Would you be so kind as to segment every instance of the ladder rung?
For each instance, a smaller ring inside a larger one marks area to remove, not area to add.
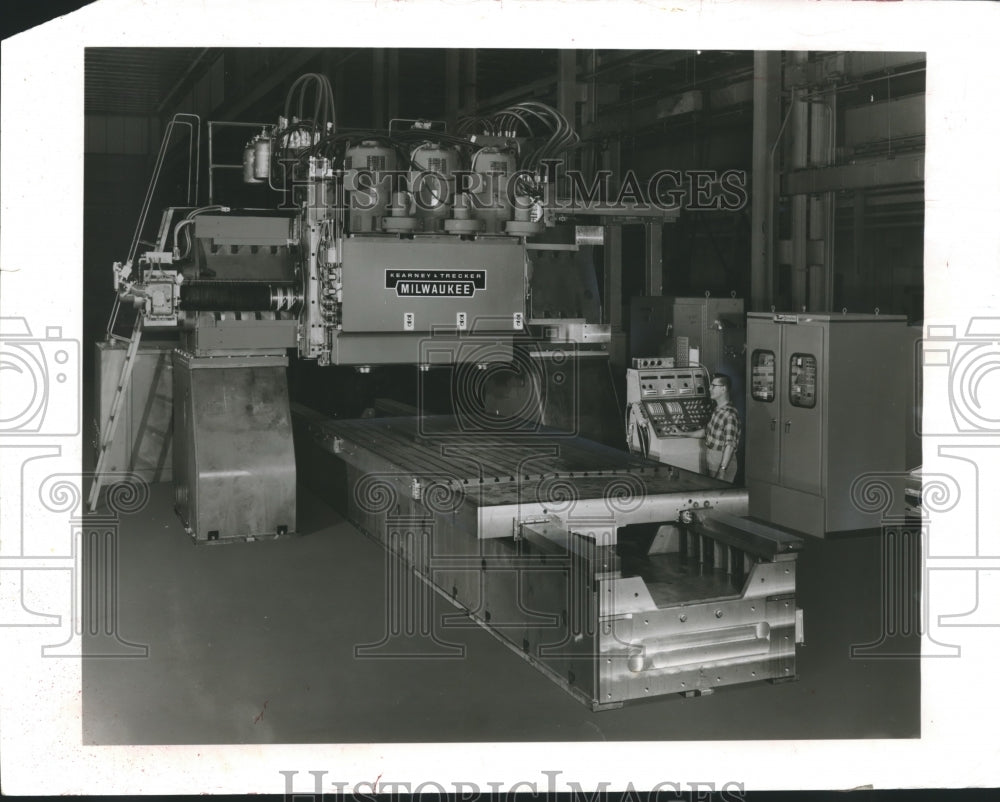
[[[95,510],[103,481],[103,476],[108,450],[112,444],[116,430],[122,403],[124,399],[124,391],[130,381],[133,363],[141,338],[143,317],[141,313],[137,316],[133,332],[119,378],[118,385],[112,403],[95,471],[95,475],[88,500],[88,505],[91,512]]]

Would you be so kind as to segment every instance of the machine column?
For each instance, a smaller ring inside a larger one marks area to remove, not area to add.
[[[773,230],[774,196],[775,187],[773,149],[777,143],[780,121],[780,96],[781,54],[777,52],[758,52],[754,56],[753,120],[753,169],[751,209],[751,303],[749,311],[764,311],[773,301],[773,266],[774,262],[773,239],[768,233]]]

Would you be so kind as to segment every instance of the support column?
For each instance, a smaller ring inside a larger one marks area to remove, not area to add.
[[[865,258],[865,230],[866,208],[866,195],[865,190],[861,189],[853,193],[852,259],[853,265],[852,285],[860,287],[866,276],[874,276],[874,270],[869,271],[867,262]],[[865,287],[870,297],[874,297],[873,287]]]
[[[333,74],[329,76],[332,82],[336,107],[342,113],[344,104],[348,93],[346,77],[346,72],[345,65],[347,58],[342,56],[343,51],[337,50],[338,57],[333,69]]]
[[[814,311],[831,311],[833,302],[835,193],[826,192],[821,194],[810,196],[808,201],[810,253],[809,260],[809,310]],[[836,113],[836,92],[829,92],[821,100],[817,99],[810,104],[811,126],[809,149],[809,165],[814,168],[830,166],[833,162]]]
[[[774,229],[773,222],[775,191],[777,184],[770,150],[777,140],[780,123],[780,64],[781,56],[779,52],[757,52],[754,56],[753,113],[753,143],[751,195],[751,295],[749,311],[765,311],[773,302],[773,287],[774,243],[768,233]]]
[[[626,334],[623,329],[622,286],[622,226],[618,221],[606,220],[605,224],[602,321],[611,326],[610,360],[613,367],[622,368],[626,367]],[[614,139],[609,142],[604,154],[602,167],[612,173],[608,183],[609,197],[613,197],[617,192],[621,176],[621,143],[619,139]]]
[[[445,111],[444,116],[449,132],[455,133],[457,128],[457,122],[459,115],[461,82],[460,77],[461,64],[460,51],[452,48],[445,51]]]
[[[466,115],[475,115],[478,107],[477,94],[477,55],[475,50],[468,49],[461,52],[462,68],[461,101],[461,112]]]
[[[581,110],[581,121],[580,130],[582,134],[595,124],[598,117],[597,85],[595,77],[590,77],[586,86],[586,94]],[[580,150],[580,165],[583,170],[596,171],[596,150],[594,144],[589,144]],[[589,76],[595,76],[597,64],[596,50],[590,50],[584,52],[584,73]]]
[[[577,129],[576,108],[578,98],[577,77],[577,50],[560,50],[558,58],[556,96],[557,100],[557,111],[564,116],[572,128]],[[572,167],[573,155],[568,153],[566,167]]]
[[[645,268],[644,293],[647,296],[659,296],[663,294],[663,286],[664,282],[662,252],[662,238],[663,234],[662,223],[654,221],[645,224],[645,253],[646,257]]]
[[[389,121],[399,116],[399,51],[397,47],[387,50],[386,90],[387,126]]]
[[[791,199],[791,228],[792,308],[797,311],[807,306],[808,246],[808,195],[794,195]],[[795,88],[792,94],[792,106],[790,124],[791,149],[788,167],[798,169],[808,166],[809,143],[810,103],[800,98],[806,91],[801,88]],[[805,65],[808,59],[808,51],[792,53],[793,64]]]
[[[576,127],[576,104],[578,96],[576,79],[577,73],[576,61],[577,55],[577,50],[560,50],[559,55],[557,79],[557,109],[569,121],[570,125]]]
[[[385,104],[385,49],[377,48],[372,51],[373,67],[372,94],[372,119],[374,128],[381,129],[386,127]]]
[[[323,49],[320,59],[320,73],[324,75],[333,82],[331,75],[335,67],[335,56],[337,51],[330,49]]]

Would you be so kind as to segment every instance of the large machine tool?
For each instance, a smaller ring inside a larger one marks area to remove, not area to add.
[[[545,162],[578,140],[566,119],[542,103],[525,103],[461,124],[456,135],[429,121],[394,121],[387,130],[339,130],[326,78],[308,74],[293,84],[278,124],[209,123],[209,203],[198,206],[197,182],[185,205],[165,209],[152,249],[139,254],[155,177],[128,258],[113,269],[118,303],[137,309],[131,339],[112,332],[97,352],[103,375],[120,368],[118,384],[103,381],[101,440],[92,508],[109,461],[142,451],[115,443],[117,423],[133,399],[173,397],[172,472],[177,513],[196,542],[250,540],[296,532],[296,484],[304,479],[338,502],[351,520],[472,617],[596,710],[668,692],[705,693],[727,684],[793,678],[801,625],[794,598],[797,539],[746,520],[747,492],[703,476],[627,453],[608,357],[609,327],[602,323],[594,294],[560,291],[566,275],[596,289],[596,274],[587,257],[600,242],[592,217],[577,228],[570,213],[548,214]],[[166,382],[160,370],[155,391],[130,389],[133,364],[142,361],[142,329],[177,330]],[[390,393],[350,420],[326,401],[353,394],[352,378],[386,374]],[[215,204],[215,172],[230,168],[270,203]],[[216,163],[212,143],[244,125],[240,163]]]

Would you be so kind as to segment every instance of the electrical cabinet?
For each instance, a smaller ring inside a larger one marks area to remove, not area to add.
[[[712,372],[726,373],[734,382],[733,399],[740,397],[743,368],[742,355],[745,338],[744,306],[741,298],[705,297],[675,298],[673,304],[673,324],[672,334],[674,338],[687,337],[690,347],[699,348],[700,362]]]
[[[900,484],[905,471],[908,411],[913,402],[909,365],[913,343],[903,316],[844,314],[839,315],[750,313],[747,319],[747,378],[746,473],[750,515],[821,538],[831,532],[877,527],[886,512],[852,496],[852,487],[865,474],[876,474],[898,500],[904,496]]]
[[[629,333],[629,354],[631,359],[665,356],[675,357],[672,347],[667,353],[667,339],[673,323],[673,296],[634,296],[630,298]]]
[[[741,359],[745,340],[744,304],[742,299],[729,297],[712,297],[636,296],[631,299],[630,312],[630,351],[632,358],[663,356],[675,356],[677,337],[687,337],[689,347],[699,349],[699,362],[713,372],[733,373],[732,377],[737,383],[742,381],[743,367]]]
[[[677,366],[681,367],[687,354],[676,354],[678,338],[686,338],[689,349],[697,349],[699,353],[698,361],[712,373],[722,373],[730,377],[733,386],[731,396],[742,416],[744,412],[742,408],[744,365],[744,348],[746,341],[743,299],[706,296],[698,297],[642,296],[632,298],[630,327],[631,353],[633,358],[664,356],[678,356]]]

